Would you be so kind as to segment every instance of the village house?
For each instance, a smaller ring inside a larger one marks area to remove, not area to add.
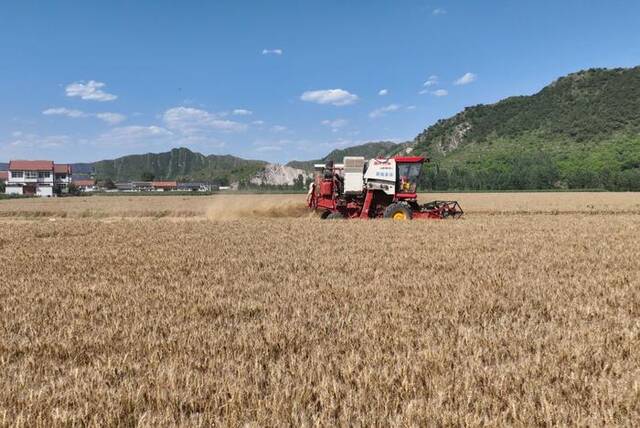
[[[72,176],[71,165],[65,164],[54,164],[54,193],[59,194],[65,192],[72,180]]]
[[[85,192],[92,192],[97,190],[96,183],[97,182],[93,179],[77,179],[72,181],[74,182],[73,183],[80,191]]]
[[[181,191],[192,191],[197,192],[195,191],[205,192],[213,190],[217,190],[217,188],[208,183],[200,182],[177,182],[177,189]]]
[[[152,182],[146,181],[132,181],[131,183],[132,189],[133,191],[142,192],[148,192],[153,190],[153,187]]]
[[[66,164],[55,164],[51,161],[37,160],[39,161],[19,160],[10,160],[5,193],[9,195],[29,195],[47,197],[53,196],[66,191],[71,180],[72,175],[71,166]]]
[[[116,184],[115,182],[116,190],[119,192],[130,192],[134,191],[133,184],[130,182],[117,182]]]
[[[178,186],[177,182],[175,181],[153,181],[152,184],[154,190],[157,191],[170,191],[177,190]]]

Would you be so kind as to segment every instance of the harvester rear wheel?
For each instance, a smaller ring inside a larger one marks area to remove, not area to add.
[[[410,207],[405,204],[399,203],[393,203],[385,209],[383,217],[395,220],[412,220],[412,211]]]
[[[340,220],[344,219],[344,216],[339,212],[333,212],[326,216],[327,221],[328,220]]]

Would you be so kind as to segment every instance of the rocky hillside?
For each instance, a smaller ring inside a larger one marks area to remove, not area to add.
[[[513,189],[580,188],[633,189],[640,187],[640,67],[628,69],[593,69],[572,74],[559,79],[532,96],[512,97],[491,105],[480,105],[468,108],[451,118],[439,121],[417,136],[408,147],[415,153],[428,154],[434,161],[425,175],[424,187],[440,189]]]
[[[251,184],[258,185],[280,186],[285,185],[293,186],[298,182],[302,185],[311,175],[306,170],[295,168],[289,166],[277,164],[267,164],[264,169],[257,173],[250,181]]]

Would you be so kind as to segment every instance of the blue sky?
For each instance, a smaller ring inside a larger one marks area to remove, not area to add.
[[[626,67],[640,64],[640,2],[612,0],[605,2],[579,0],[497,1],[414,0],[152,1],[19,1],[5,1],[0,7],[0,158],[43,158],[69,162],[88,161],[185,146],[205,154],[229,154],[272,161],[318,158],[334,148],[381,140],[408,141],[427,126],[470,105],[494,102],[507,96],[534,93],[561,75],[589,67]]]

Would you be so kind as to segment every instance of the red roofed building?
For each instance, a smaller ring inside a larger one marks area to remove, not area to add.
[[[73,180],[73,184],[78,187],[81,191],[89,192],[97,190],[96,189],[96,181],[93,179],[76,179],[78,180]]]
[[[175,181],[153,181],[152,184],[153,189],[157,191],[164,191],[177,190],[177,182]]]
[[[71,179],[71,166],[66,164],[55,164],[51,161],[41,160],[34,161],[24,160],[12,160],[9,165],[9,169],[6,184],[6,194],[48,196],[52,196],[60,193],[66,189]]]
[[[0,171],[0,182],[6,182],[8,178],[8,171]]]
[[[71,165],[67,164],[54,164],[54,173],[57,174],[62,174],[71,175]]]
[[[9,171],[15,170],[30,171],[52,171],[55,164],[51,161],[41,160],[33,160],[35,161],[27,160],[11,160],[9,166]]]

